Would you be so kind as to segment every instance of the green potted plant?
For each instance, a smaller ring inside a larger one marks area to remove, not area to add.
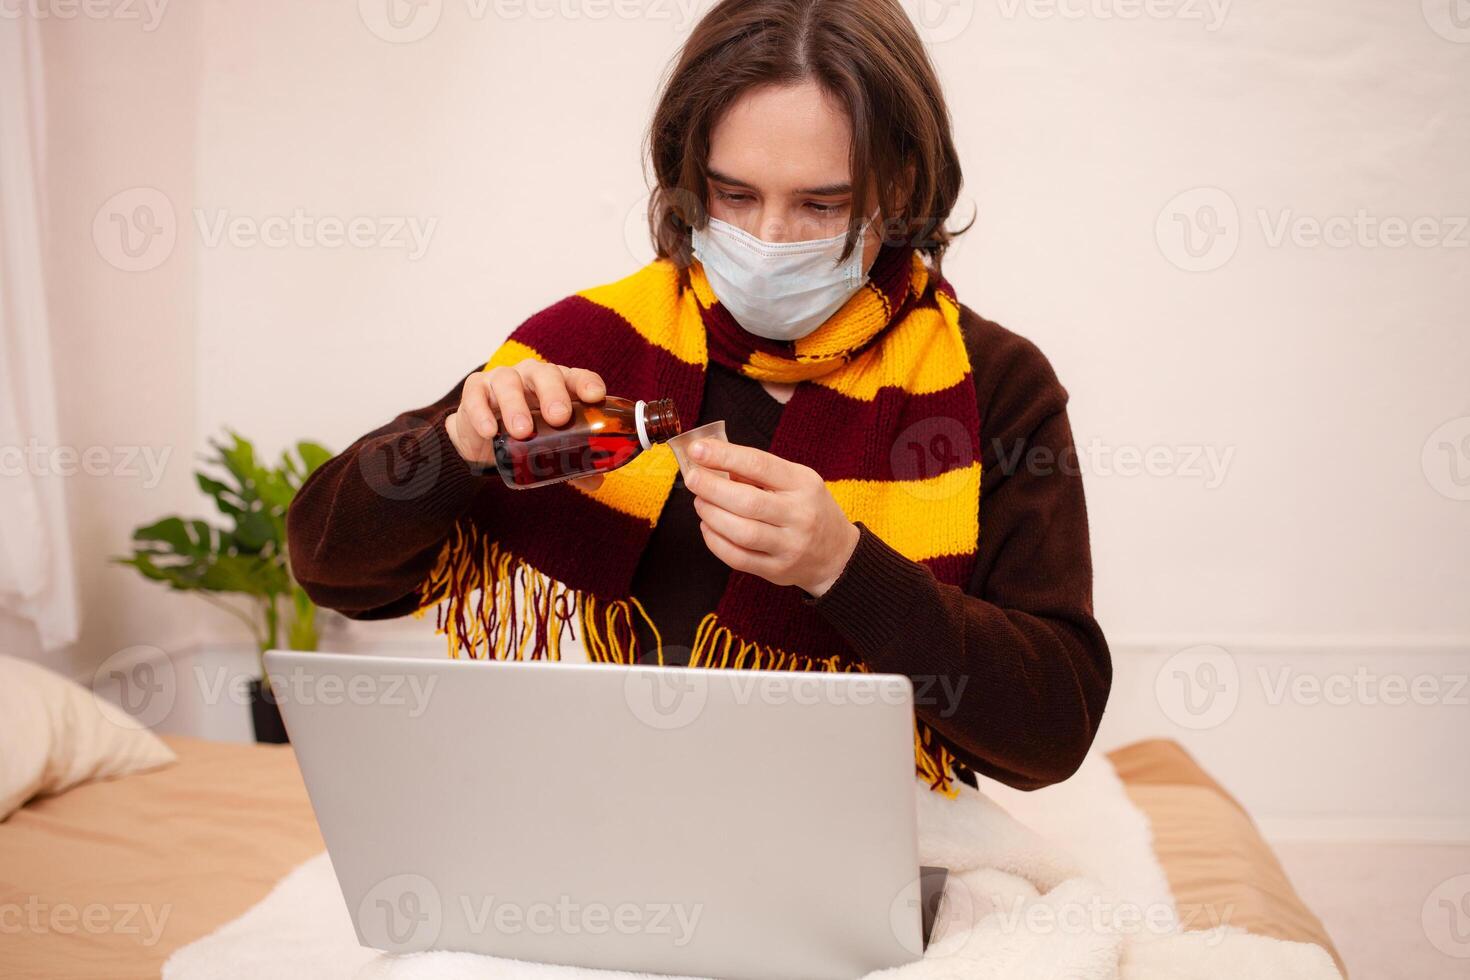
[[[281,646],[281,632],[285,628],[285,646],[296,651],[317,649],[316,607],[290,573],[285,519],[288,506],[304,480],[332,454],[317,443],[302,441],[284,451],[274,467],[260,462],[251,443],[228,429],[228,443],[209,440],[213,453],[204,460],[216,472],[196,471],[196,482],[226,520],[217,526],[204,520],[170,516],[134,530],[132,554],[112,559],[176,590],[190,592],[238,618],[250,629],[259,657],[268,649]],[[250,683],[251,709],[257,741],[284,742],[288,739],[262,663],[259,678]],[[245,607],[223,598],[232,594],[247,598]]]

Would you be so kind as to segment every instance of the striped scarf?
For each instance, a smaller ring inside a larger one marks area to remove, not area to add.
[[[683,273],[668,259],[657,260],[622,280],[574,294],[528,319],[498,349],[485,368],[515,364],[528,357],[598,371],[610,392],[636,399],[672,398],[682,419],[699,419],[706,371],[711,360],[760,381],[800,383],[781,415],[769,452],[816,469],[849,519],[862,522],[895,550],[929,567],[940,582],[965,587],[976,560],[980,479],[978,412],[953,288],[933,275],[914,249],[884,246],[872,265],[869,282],[815,332],[793,344],[766,341],[743,331],[715,297],[697,260]],[[663,650],[638,650],[633,616],[648,617],[630,588],[636,566],[675,481],[678,466],[666,445],[655,445],[590,492],[567,482],[523,492],[487,479],[472,518],[461,518],[422,588],[420,613],[437,604],[437,628],[448,636],[451,656],[558,660],[562,635],[579,627],[590,660],[616,664],[663,663]],[[774,585],[756,576],[732,570],[722,598],[698,626],[689,666],[743,669],[861,671],[867,668],[797,588]],[[915,723],[917,772],[935,789],[953,795],[954,757],[923,722]]]

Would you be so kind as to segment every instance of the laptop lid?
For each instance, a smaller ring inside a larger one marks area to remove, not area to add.
[[[362,944],[397,952],[445,948],[578,966],[729,978],[850,978],[917,959],[922,949],[910,681],[898,675],[802,673],[410,658],[270,651],[265,660],[341,888]]]

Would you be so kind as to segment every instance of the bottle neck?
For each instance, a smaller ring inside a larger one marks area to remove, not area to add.
[[[639,442],[644,449],[650,448],[652,444],[664,442],[680,433],[682,428],[677,412],[672,399],[665,398],[651,401],[637,401],[635,408],[635,418]]]

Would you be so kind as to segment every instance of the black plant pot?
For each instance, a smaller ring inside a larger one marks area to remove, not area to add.
[[[258,679],[250,681],[249,686],[252,718],[256,741],[260,743],[280,744],[289,742],[289,738],[277,703],[272,692],[262,693],[262,682]]]

